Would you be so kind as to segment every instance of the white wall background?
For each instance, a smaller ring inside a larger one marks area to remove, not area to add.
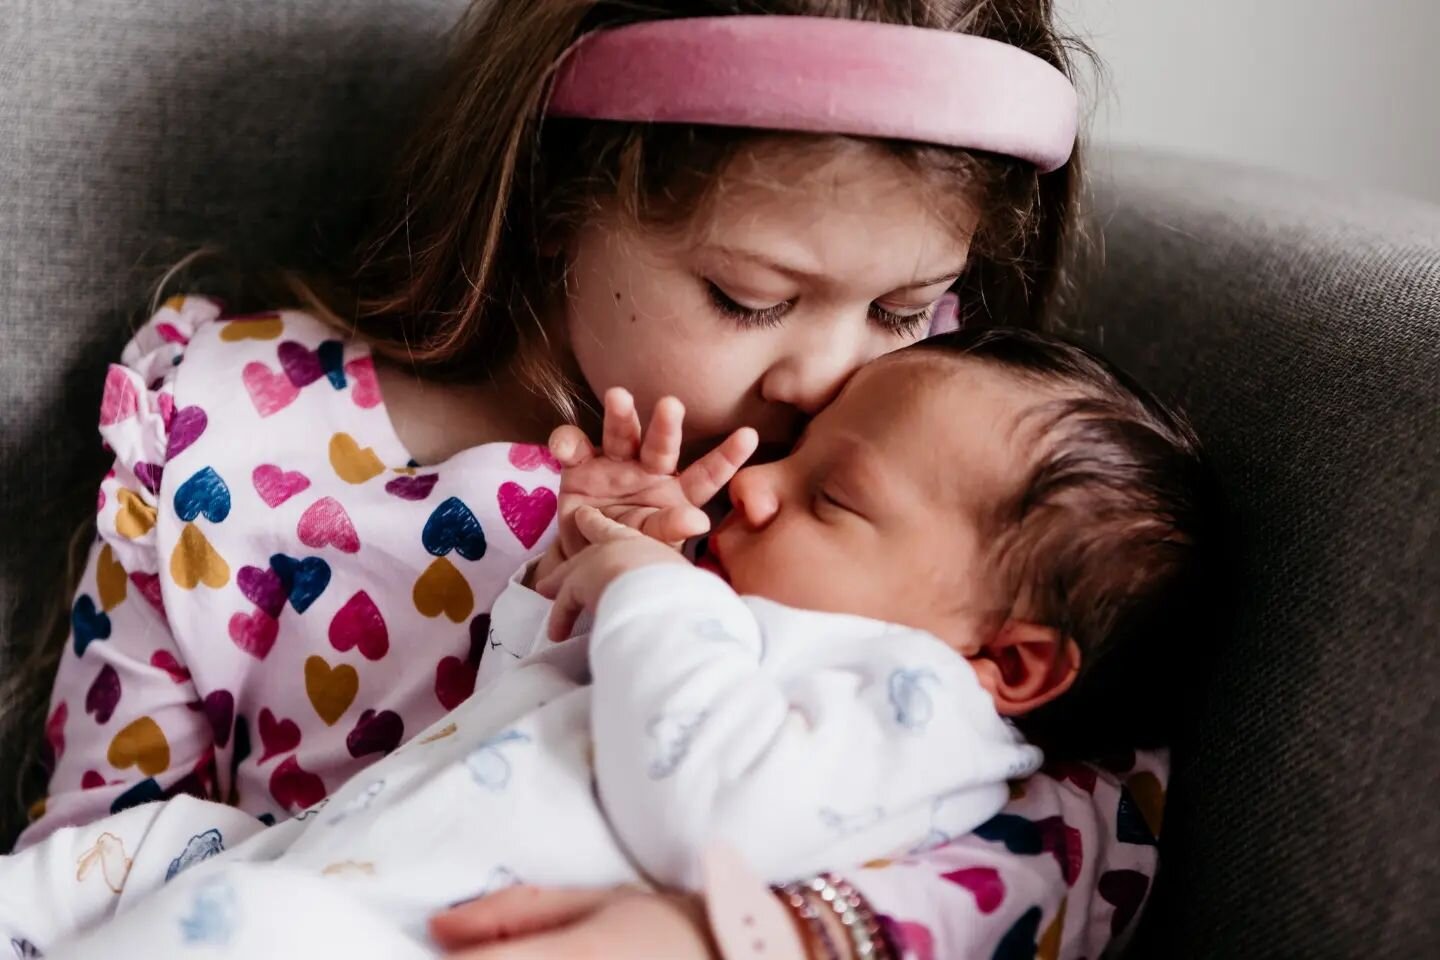
[[[1061,15],[1071,32],[1088,40],[1106,68],[1092,130],[1097,141],[1160,147],[1364,184],[1440,202],[1440,0],[1056,0]]]

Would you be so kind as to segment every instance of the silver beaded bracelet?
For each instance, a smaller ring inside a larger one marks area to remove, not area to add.
[[[877,918],[861,894],[844,879],[827,874],[818,876],[802,884],[788,884],[779,888],[793,912],[805,922],[826,954],[825,960],[837,960],[841,955],[820,912],[827,909],[835,915],[845,930],[856,960],[892,960],[893,955]]]
[[[823,960],[841,960],[841,955],[821,912],[823,908],[822,903],[806,886],[791,883],[777,888],[794,914],[800,918],[811,932],[813,940],[819,944],[824,954]]]
[[[848,882],[831,874],[823,874],[811,880],[808,886],[835,914],[845,929],[852,945],[855,957],[859,960],[890,960],[891,952],[877,918],[861,894]]]

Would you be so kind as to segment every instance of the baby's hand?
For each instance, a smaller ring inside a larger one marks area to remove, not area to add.
[[[655,565],[689,563],[674,548],[606,517],[594,507],[583,505],[574,512],[575,529],[588,545],[536,581],[535,590],[554,601],[548,625],[548,635],[552,641],[559,642],[569,637],[582,612],[595,607],[608,584],[629,571]]]
[[[677,398],[667,397],[658,402],[644,437],[631,393],[615,387],[605,393],[602,448],[598,453],[577,426],[560,427],[550,436],[550,450],[562,466],[558,508],[559,533],[553,559],[542,565],[542,574],[585,547],[587,541],[576,529],[573,516],[581,506],[594,506],[606,516],[656,540],[675,546],[709,531],[709,519],[701,508],[727,484],[754,451],[758,441],[755,430],[743,427],[681,473],[676,473],[681,447],[684,407]]]

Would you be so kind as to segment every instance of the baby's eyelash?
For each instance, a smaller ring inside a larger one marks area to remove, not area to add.
[[[713,305],[721,315],[745,327],[763,328],[777,326],[792,305],[787,301],[759,310],[747,307],[735,301],[716,285],[707,281],[706,288]]]

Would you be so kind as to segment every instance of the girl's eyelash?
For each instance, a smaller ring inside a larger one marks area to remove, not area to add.
[[[721,315],[745,327],[763,328],[777,326],[792,305],[787,301],[762,309],[753,309],[738,303],[712,282],[706,281],[706,287],[713,305]]]
[[[893,333],[900,335],[909,335],[922,328],[928,328],[936,307],[932,305],[917,313],[911,314],[900,314],[886,309],[877,304],[871,304],[871,315],[883,327]]]
[[[786,301],[761,309],[750,308],[738,303],[713,282],[706,281],[706,288],[713,305],[721,315],[748,328],[765,328],[777,326],[788,312],[792,304]],[[912,335],[916,330],[928,327],[935,309],[933,305],[915,314],[900,314],[873,303],[870,308],[870,316],[885,329],[898,335]]]

